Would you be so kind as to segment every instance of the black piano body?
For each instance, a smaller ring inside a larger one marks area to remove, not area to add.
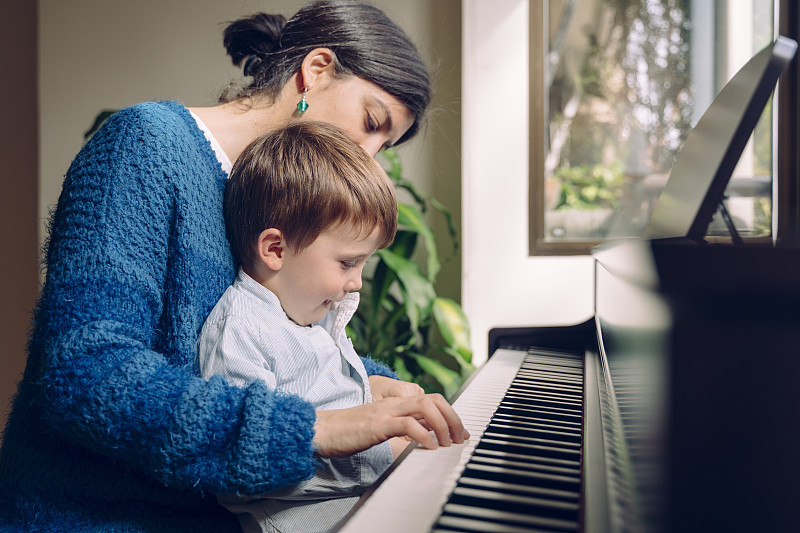
[[[800,250],[760,246],[701,245],[672,240],[618,242],[595,252],[595,317],[576,326],[533,328],[497,328],[490,333],[490,350],[530,348],[585,353],[583,480],[580,531],[792,531],[800,529],[800,426],[797,421],[800,403]]]
[[[378,484],[371,488],[335,531],[515,533],[528,531],[639,532],[650,533],[800,531],[800,349],[800,249],[755,245],[706,244],[704,238],[713,212],[721,205],[725,186],[778,79],[795,54],[798,44],[781,36],[749,61],[719,94],[687,139],[641,239],[619,240],[595,249],[594,317],[583,323],[565,327],[495,328],[489,334],[489,360],[468,382],[453,405],[474,434],[470,443],[432,451],[410,446]],[[741,242],[731,225],[732,242]],[[620,212],[622,222],[636,217]]]
[[[453,404],[464,420],[475,426],[471,443],[430,451],[412,445],[335,530],[350,533],[372,530],[395,533],[440,532],[640,532],[649,533],[789,531],[800,530],[800,461],[798,457],[800,398],[800,249],[753,246],[707,245],[670,240],[632,240],[605,246],[595,252],[595,315],[583,323],[567,326],[493,329],[489,336],[489,360],[471,378]],[[498,368],[511,375],[504,381],[493,381]]]

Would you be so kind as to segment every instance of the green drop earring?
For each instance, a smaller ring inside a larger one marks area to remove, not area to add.
[[[301,114],[305,112],[309,106],[309,105],[306,100],[306,96],[305,94],[309,88],[305,87],[304,88],[301,100],[298,102],[297,107],[298,113]]]

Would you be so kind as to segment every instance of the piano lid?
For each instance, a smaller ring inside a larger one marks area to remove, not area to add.
[[[793,58],[797,49],[796,41],[781,36],[773,43],[754,56],[724,87],[687,138],[645,229],[645,237],[650,239],[685,237],[697,242],[702,242],[712,218],[723,197],[726,186],[782,72]]]
[[[608,233],[609,239],[645,237],[651,239],[674,238],[688,239],[695,242],[703,242],[710,222],[722,199],[729,180],[781,74],[795,55],[797,47],[796,41],[781,36],[757,54],[729,81],[706,111],[683,145],[676,161],[649,218],[642,210],[642,198],[635,198],[623,204],[613,217]]]

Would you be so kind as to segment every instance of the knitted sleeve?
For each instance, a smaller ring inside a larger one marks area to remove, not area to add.
[[[385,365],[369,357],[360,356],[368,376],[374,375],[378,375],[396,379],[398,379],[395,372]]]
[[[221,379],[204,380],[195,376],[191,364],[181,365],[164,340],[169,323],[162,313],[170,296],[169,283],[181,283],[181,272],[169,272],[169,256],[176,250],[174,229],[186,206],[177,206],[174,181],[166,178],[172,170],[192,164],[169,117],[148,116],[140,111],[122,111],[112,118],[75,159],[70,169],[53,219],[47,259],[47,281],[41,296],[30,350],[34,361],[33,379],[41,388],[40,400],[46,424],[65,439],[117,461],[122,468],[177,488],[191,488],[219,493],[261,493],[311,477],[314,471],[312,442],[315,414],[312,406],[298,397],[277,394],[258,383],[244,389],[229,386]]]

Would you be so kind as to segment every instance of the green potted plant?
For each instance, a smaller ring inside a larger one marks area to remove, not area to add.
[[[403,177],[402,164],[396,151],[391,149],[382,153],[388,164],[387,173],[397,189],[406,191],[412,199],[411,203],[399,202],[398,232],[394,242],[388,247],[375,253],[377,261],[371,273],[365,273],[360,306],[349,326],[349,334],[358,353],[366,354],[394,368],[400,378],[418,383],[429,392],[440,392],[449,398],[458,390],[466,377],[474,370],[469,340],[469,326],[461,307],[456,301],[436,295],[434,285],[441,264],[435,236],[423,216],[433,209],[446,219],[452,253],[457,250],[456,232],[450,211],[436,199],[418,189],[414,184]],[[419,245],[424,246],[425,268],[420,267],[414,256]]]

